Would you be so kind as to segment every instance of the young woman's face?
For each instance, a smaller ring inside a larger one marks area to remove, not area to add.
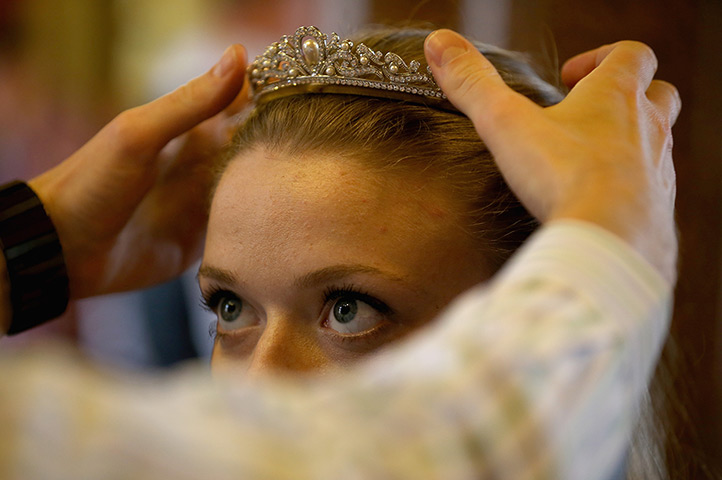
[[[255,374],[267,371],[299,371],[322,370],[345,365],[429,322],[453,297],[487,277],[483,255],[473,240],[462,230],[462,216],[441,183],[429,178],[429,174],[393,171],[381,174],[353,159],[317,154],[275,157],[261,148],[238,156],[224,172],[212,202],[205,251],[198,278],[206,303],[218,316],[217,334],[212,359],[213,368]]]

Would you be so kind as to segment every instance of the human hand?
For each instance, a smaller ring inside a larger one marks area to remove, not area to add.
[[[542,108],[508,87],[491,64],[463,37],[447,29],[430,34],[425,45],[427,59],[436,80],[451,102],[471,119],[477,131],[492,153],[509,186],[533,215],[543,222],[564,218],[573,218],[592,222],[618,235],[636,249],[670,281],[675,280],[677,243],[674,219],[675,176],[672,158],[672,127],[680,111],[681,102],[675,86],[652,78],[658,65],[654,53],[644,44],[627,41],[601,47],[572,58],[563,67],[562,78],[571,90],[565,99],[554,107]]]
[[[239,45],[230,46],[213,69],[167,95],[145,105],[122,112],[77,152],[56,167],[28,182],[42,201],[57,230],[63,249],[69,274],[71,297],[77,298],[144,287],[169,279],[185,270],[200,255],[207,216],[207,201],[213,177],[211,165],[213,159],[229,139],[231,116],[241,108],[247,97],[244,86],[246,51]]]

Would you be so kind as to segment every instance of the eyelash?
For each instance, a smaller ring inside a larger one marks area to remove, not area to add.
[[[214,286],[210,287],[208,291],[202,292],[201,299],[201,306],[206,310],[212,313],[214,313],[219,304],[221,299],[227,296],[237,296],[229,291]]]
[[[213,314],[214,314],[220,302],[224,297],[231,296],[237,296],[229,291],[213,286],[206,292],[202,292],[200,302],[203,309]],[[218,338],[227,335],[218,331],[217,319],[210,320],[208,331],[209,337],[214,340]]]
[[[330,286],[325,289],[322,296],[323,304],[326,305],[346,296],[366,303],[383,315],[388,317],[393,315],[394,311],[385,303],[366,292],[352,285],[345,284],[340,286]],[[208,291],[202,293],[201,300],[201,306],[209,312],[214,313],[223,297],[238,296],[232,292],[214,286],[210,287]],[[212,320],[209,326],[209,335],[212,339],[222,335],[217,329],[217,320]]]
[[[388,305],[366,292],[359,289],[352,285],[343,285],[341,286],[330,286],[326,288],[323,294],[323,302],[326,304],[344,297],[349,297],[366,303],[383,315],[389,316],[393,314],[394,312]]]
[[[323,304],[347,296],[365,302],[383,314],[389,315],[395,313],[388,305],[369,294],[351,285],[345,285],[341,286],[330,286],[325,289],[323,295]],[[210,287],[209,291],[203,293],[201,299],[201,304],[204,309],[209,311],[214,312],[223,297],[237,296],[230,291],[221,289],[217,287]]]

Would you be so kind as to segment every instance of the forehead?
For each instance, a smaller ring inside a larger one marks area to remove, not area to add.
[[[258,149],[240,155],[231,162],[221,178],[213,199],[211,213],[212,217],[223,216],[243,221],[223,222],[223,230],[231,234],[266,233],[270,230],[282,235],[279,239],[306,235],[307,227],[323,225],[336,232],[342,227],[373,226],[386,231],[407,232],[431,231],[458,223],[459,216],[450,199],[450,195],[440,183],[422,174],[411,171],[381,171],[365,166],[361,160],[324,154],[288,155],[274,155],[264,150]]]
[[[214,204],[243,210],[252,209],[253,213],[262,209],[268,220],[289,220],[316,214],[329,208],[344,214],[343,207],[353,206],[357,210],[367,210],[370,206],[400,194],[399,188],[393,188],[388,178],[364,168],[360,162],[345,158],[319,154],[293,155],[285,154],[275,155],[263,150],[254,150],[241,154],[233,160],[222,176],[214,200]],[[246,200],[249,204],[236,204],[239,198]]]
[[[222,176],[212,202],[203,263],[236,271],[242,276],[252,275],[261,283],[299,275],[334,264],[361,264],[381,269],[399,277],[422,279],[429,286],[447,272],[457,271],[470,263],[475,263],[473,274],[479,273],[477,246],[461,228],[462,222],[446,188],[439,182],[419,172],[381,171],[366,167],[360,160],[326,155],[273,155],[263,150],[254,150],[240,155],[232,161]],[[451,288],[455,282],[447,281]]]

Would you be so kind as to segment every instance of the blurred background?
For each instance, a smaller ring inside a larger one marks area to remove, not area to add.
[[[64,159],[121,110],[145,102],[167,92],[210,67],[229,43],[240,42],[248,47],[251,58],[283,34],[291,34],[298,25],[316,25],[325,32],[336,31],[342,36],[362,24],[412,21],[453,28],[485,42],[531,53],[553,82],[560,62],[579,52],[622,39],[637,39],[652,45],[659,58],[658,77],[673,82],[679,89],[685,106],[675,128],[675,156],[678,178],[678,217],[681,240],[681,260],[672,335],[675,342],[667,347],[666,355],[676,360],[667,388],[678,392],[685,408],[676,427],[675,441],[689,447],[688,454],[701,460],[684,475],[689,478],[712,478],[700,464],[722,469],[722,139],[722,53],[722,3],[718,0],[632,0],[628,1],[530,0],[236,0],[0,0],[0,181],[32,177]],[[210,355],[209,315],[201,310],[193,271],[182,279],[145,291],[74,302],[62,319],[18,338],[0,340],[1,348],[20,348],[30,342],[61,337],[77,343],[88,355],[100,361],[131,368],[161,368],[189,358]]]

